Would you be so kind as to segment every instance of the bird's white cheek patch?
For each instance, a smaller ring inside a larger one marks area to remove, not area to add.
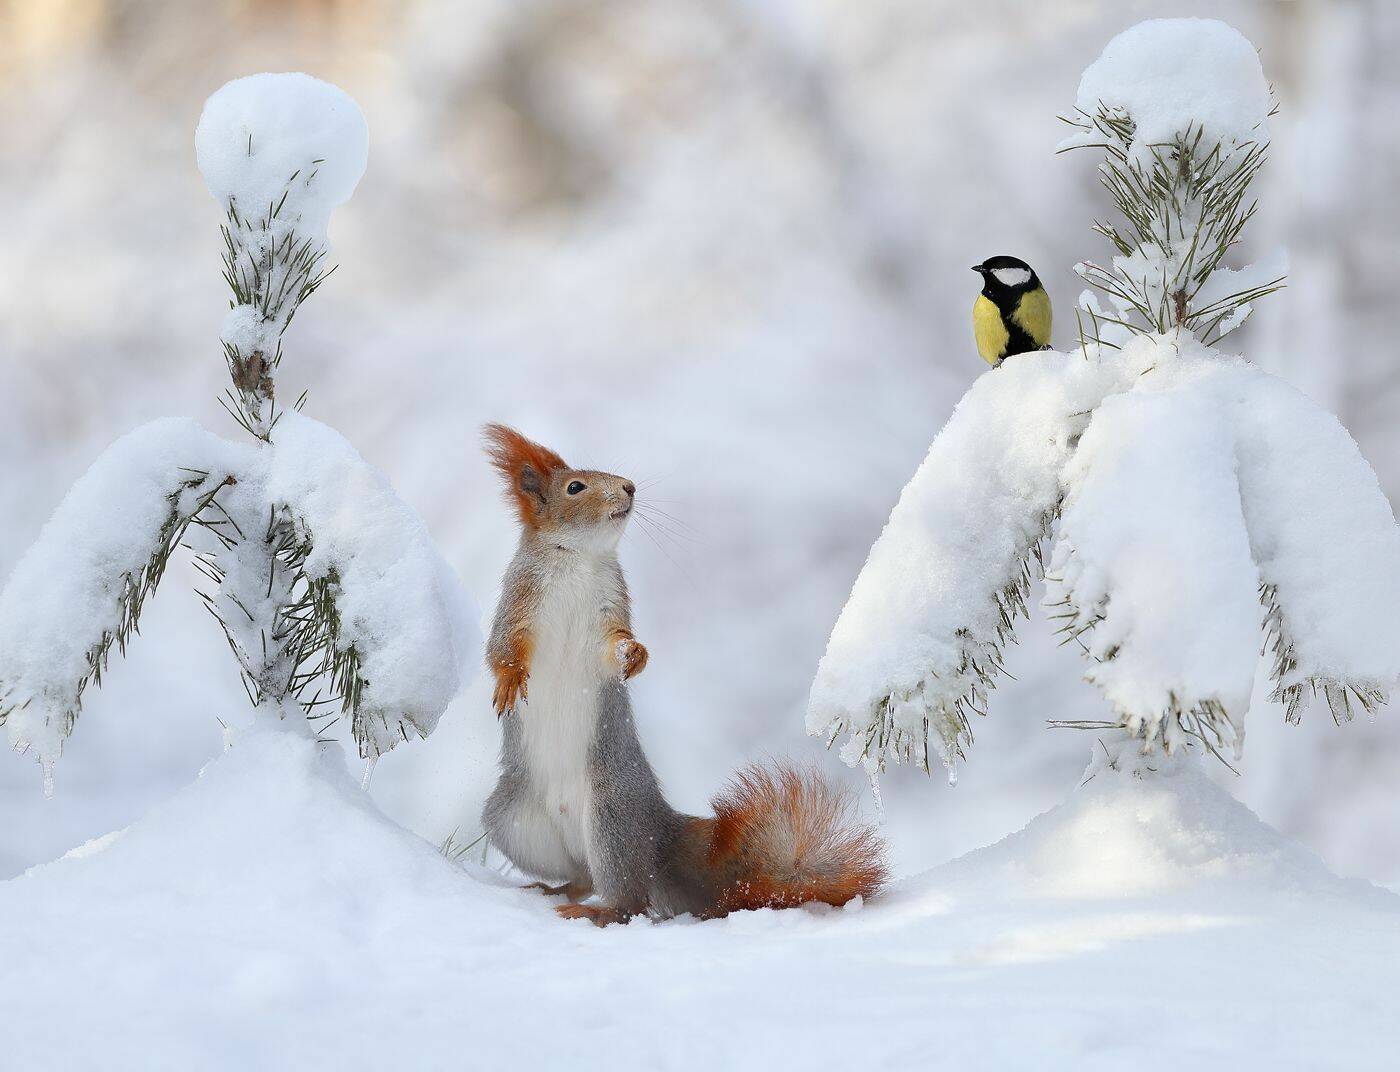
[[[992,273],[1000,283],[1011,288],[1026,283],[1031,277],[1031,272],[1025,269],[1017,268],[994,269]]]

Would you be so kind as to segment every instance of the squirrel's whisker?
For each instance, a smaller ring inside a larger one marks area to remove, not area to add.
[[[693,581],[688,574],[668,551],[656,535],[655,524],[639,514],[636,518],[640,524],[638,531],[642,532],[657,548],[664,557],[679,571]]]
[[[692,531],[684,531],[682,523],[669,518],[664,515],[658,516],[639,509],[635,514],[639,521],[644,521],[654,527],[655,530],[664,534],[679,545],[680,540],[692,543],[699,542],[700,536]]]
[[[682,544],[682,540],[691,543],[697,542],[699,538],[674,530],[654,517],[643,514],[636,515],[639,522],[647,527],[650,531],[667,540],[678,550],[691,550]]]
[[[687,522],[664,508],[657,505],[655,500],[638,498],[634,504],[637,509],[650,515],[657,519],[663,519],[674,527],[696,536],[700,535],[699,531]]]

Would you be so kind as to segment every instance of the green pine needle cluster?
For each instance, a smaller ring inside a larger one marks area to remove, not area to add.
[[[1105,153],[1099,176],[1123,222],[1096,222],[1093,229],[1111,242],[1122,260],[1106,266],[1086,261],[1079,269],[1086,282],[1110,298],[1123,315],[1081,309],[1081,340],[1113,346],[1102,337],[1101,324],[1115,325],[1137,334],[1185,328],[1210,346],[1243,321],[1242,308],[1284,286],[1282,276],[1199,302],[1201,292],[1258,208],[1248,192],[1267,156],[1268,141],[1261,140],[1230,146],[1206,140],[1204,130],[1195,124],[1166,144],[1150,145],[1145,159],[1133,151],[1135,121],[1123,111],[1102,106],[1092,114],[1081,109],[1061,120],[1093,137],[1072,148],[1099,148]],[[1121,263],[1147,251],[1156,252],[1156,274],[1134,272]]]
[[[1327,679],[1311,676],[1301,681],[1291,680],[1297,667],[1294,643],[1289,633],[1277,586],[1262,582],[1259,587],[1260,600],[1265,609],[1264,628],[1265,638],[1264,653],[1271,658],[1271,678],[1276,683],[1270,699],[1283,705],[1287,723],[1300,724],[1303,710],[1320,694],[1324,698],[1337,725],[1352,721],[1355,715],[1352,697],[1364,713],[1371,715],[1386,703],[1385,692],[1373,686]]]
[[[267,441],[277,420],[272,376],[282,360],[281,338],[301,304],[314,293],[336,269],[324,267],[327,251],[313,236],[299,236],[294,225],[282,218],[289,194],[301,174],[300,169],[289,178],[281,198],[260,214],[241,213],[231,198],[221,230],[223,240],[222,275],[231,292],[230,308],[247,307],[268,327],[272,352],[260,350],[245,354],[226,340],[222,346],[233,386],[218,399],[238,424],[253,436]],[[313,180],[321,160],[314,160],[304,183]]]

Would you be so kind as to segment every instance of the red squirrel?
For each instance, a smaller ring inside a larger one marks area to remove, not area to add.
[[[586,918],[601,926],[645,913],[659,919],[685,913],[708,919],[743,909],[794,906],[814,900],[837,906],[879,891],[886,877],[881,839],[853,817],[850,797],[815,775],[783,765],[746,767],[713,801],[714,818],[687,816],[669,807],[637,736],[626,682],[646,667],[649,653],[632,635],[629,595],[616,550],[636,502],[635,484],[619,475],[570,468],[558,454],[499,424],[484,429],[488,455],[503,480],[522,527],[519,546],[505,576],[486,657],[495,681],[493,704],[503,727],[499,781],[484,807],[483,822],[492,844],[522,870],[543,880],[534,885],[571,901],[556,910],[565,918]]]

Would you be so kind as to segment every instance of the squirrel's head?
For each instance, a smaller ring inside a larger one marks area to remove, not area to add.
[[[571,469],[558,454],[503,425],[489,423],[483,431],[487,455],[503,479],[510,499],[515,503],[523,527],[547,535],[549,539],[571,549],[606,548],[614,547],[623,533],[634,504],[636,486],[626,478],[604,472]]]

